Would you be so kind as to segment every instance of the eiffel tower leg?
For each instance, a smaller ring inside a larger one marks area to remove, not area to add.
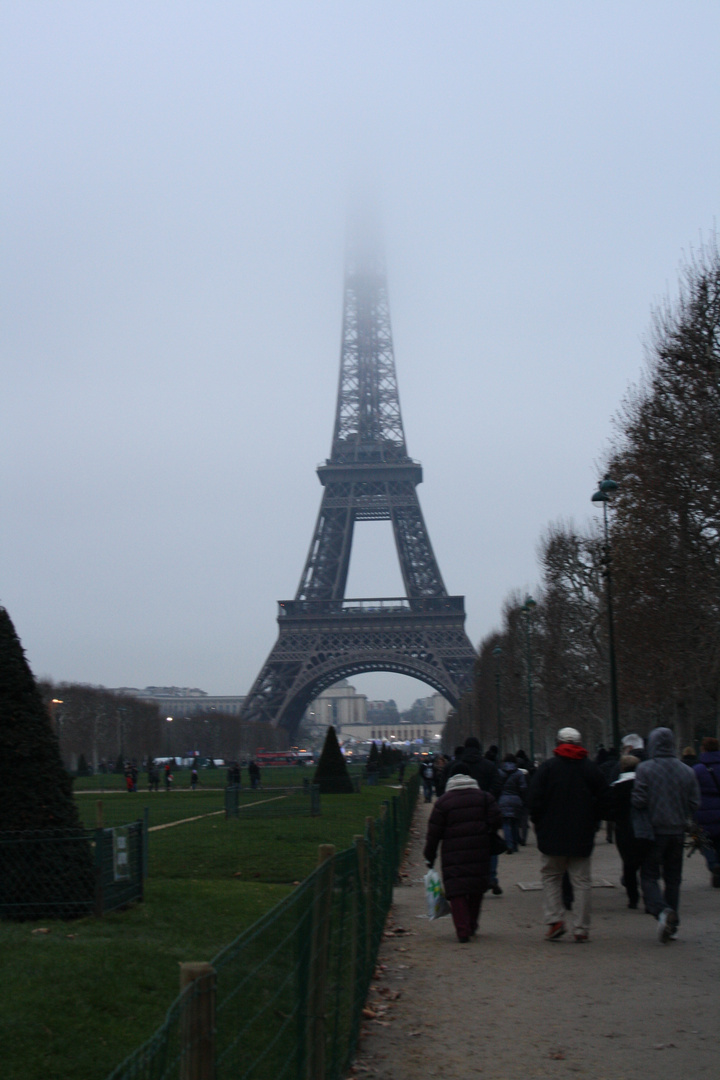
[[[408,482],[399,490],[400,485],[390,485],[389,502],[395,540],[407,597],[442,596],[447,594],[432,548],[415,488]]]
[[[295,599],[333,599],[344,596],[349,566],[354,526],[354,522],[347,494],[338,496],[332,489],[325,488],[309,552]]]

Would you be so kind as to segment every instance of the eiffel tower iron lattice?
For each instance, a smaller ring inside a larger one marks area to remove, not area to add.
[[[425,525],[416,489],[422,478],[422,466],[408,456],[399,402],[385,273],[379,257],[355,246],[346,263],[339,387],[331,455],[317,471],[324,491],[314,533],[295,599],[279,602],[279,637],[243,705],[242,718],[251,721],[268,721],[294,735],[309,703],[335,682],[364,672],[385,671],[401,673],[428,683],[456,706],[462,693],[470,687],[476,654],[464,628],[464,597],[447,595]],[[391,520],[405,591],[405,597],[348,600],[345,595],[355,521]]]

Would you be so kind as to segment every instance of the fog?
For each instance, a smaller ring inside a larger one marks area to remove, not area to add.
[[[382,219],[400,396],[409,454],[425,467],[419,499],[446,587],[466,597],[467,630],[474,644],[500,624],[503,601],[511,591],[538,589],[537,542],[551,521],[589,521],[598,472],[623,396],[640,375],[651,308],[676,290],[679,261],[713,229],[718,211],[717,69],[720,11],[717,3],[421,2],[126,2],[119,4],[6,0],[0,11],[2,103],[2,330],[0,591],[37,675],[109,686],[195,685],[215,694],[246,693],[276,639],[276,601],[295,595],[322,494],[314,467],[329,455],[337,391],[346,217],[357,192],[374,191]],[[390,531],[382,524],[357,529],[347,595],[397,595],[400,577]],[[359,690],[406,706],[429,689],[397,675],[356,679]]]

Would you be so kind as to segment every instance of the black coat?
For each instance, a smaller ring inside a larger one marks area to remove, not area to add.
[[[536,831],[538,847],[543,854],[587,858],[593,850],[595,833],[600,821],[608,814],[609,786],[599,767],[587,758],[575,758],[556,754],[539,766],[531,781],[529,795],[530,816]]]
[[[492,794],[496,800],[502,787],[502,777],[499,770],[490,760],[483,757],[479,750],[471,747],[464,750],[463,754],[459,761],[453,762],[449,768],[448,778],[459,773],[471,776],[477,781],[481,789]]]
[[[482,893],[489,887],[490,834],[496,832],[503,820],[493,797],[475,787],[450,789],[435,801],[429,821],[424,856],[429,863],[434,862],[439,844],[442,840],[441,862],[445,894],[450,899],[462,895]]]

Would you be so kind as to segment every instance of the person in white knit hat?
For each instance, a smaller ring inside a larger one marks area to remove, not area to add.
[[[536,771],[531,782],[529,796],[530,817],[535,827],[540,853],[546,929],[545,938],[550,941],[559,940],[566,932],[562,887],[563,874],[567,871],[574,890],[574,938],[576,942],[586,942],[589,938],[591,899],[591,858],[596,830],[601,819],[606,815],[609,798],[609,786],[599,767],[589,759],[587,751],[581,744],[581,735],[575,728],[565,727],[559,730],[553,757],[542,763]]]

